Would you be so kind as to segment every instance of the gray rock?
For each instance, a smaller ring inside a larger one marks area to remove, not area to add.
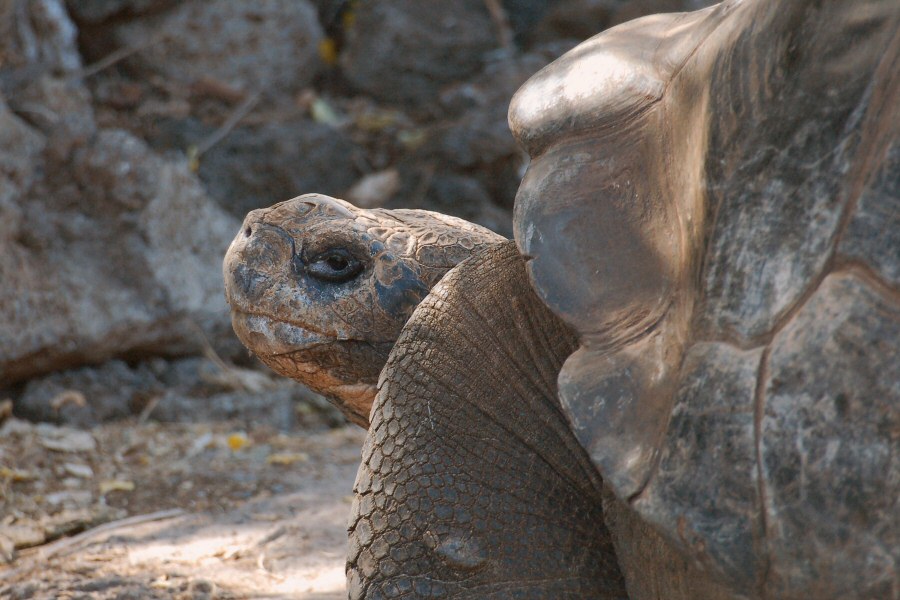
[[[548,0],[503,0],[503,6],[506,12],[509,24],[514,34],[516,42],[520,45],[524,43],[543,16],[550,7],[559,3]]]
[[[556,45],[550,44],[533,49],[527,53],[513,56],[503,55],[489,61],[477,75],[463,82],[445,87],[440,96],[440,104],[452,116],[471,110],[480,110],[502,109],[505,121],[510,99],[519,87],[531,76],[561,54],[560,49]]]
[[[26,260],[25,252],[16,241],[22,231],[25,218],[21,205],[22,198],[33,184],[36,167],[46,142],[45,138],[11,113],[0,97],[0,280],[3,284],[0,288],[0,313],[3,323],[0,327],[0,356],[7,352],[15,340],[13,330],[20,325],[15,317],[20,313],[20,304],[25,301],[17,291],[17,283],[23,278],[22,267]]]
[[[93,211],[103,216],[142,208],[156,195],[158,175],[164,164],[163,159],[150,151],[142,140],[123,130],[105,130],[100,133],[97,141],[74,156],[73,176],[93,205]]]
[[[510,23],[516,33],[517,41],[528,43],[565,39],[580,42],[597,34],[605,29],[646,15],[697,10],[715,4],[717,0],[553,0],[503,0],[509,14]]]
[[[766,536],[770,554],[769,589],[766,597],[779,597],[787,590],[803,590],[806,597],[890,598],[897,588],[897,565],[900,561],[900,523],[897,518],[897,500],[900,496],[900,413],[896,404],[900,394],[900,363],[897,359],[897,342],[900,338],[900,311],[889,291],[876,289],[850,271],[830,274],[809,301],[773,340],[764,383],[765,407],[761,425],[762,476],[764,480]],[[834,550],[821,553],[823,546]]]
[[[167,12],[127,22],[115,27],[113,35],[121,46],[138,46],[150,44],[129,61],[143,74],[156,73],[174,82],[188,85],[204,77],[212,77],[233,87],[259,92],[298,90],[309,83],[319,70],[318,45],[323,36],[314,7],[305,0],[272,0],[260,3],[232,2],[228,0],[213,0],[201,2],[184,2]]]
[[[152,419],[166,422],[193,422],[233,420],[242,421],[255,428],[266,425],[282,430],[291,430],[296,424],[296,404],[303,400],[305,391],[300,385],[286,380],[282,386],[264,393],[251,394],[244,392],[218,393],[207,397],[193,396],[177,391],[167,390],[160,396],[159,401],[152,413]]]
[[[241,219],[250,210],[270,205],[282,200],[313,191],[340,196],[359,178],[364,160],[362,151],[344,132],[307,120],[281,124],[269,124],[258,127],[237,128],[201,158],[199,174],[210,193],[225,209]]]
[[[439,128],[433,135],[433,148],[430,149],[433,154],[444,159],[457,168],[471,168],[488,165],[498,160],[519,155],[519,150],[509,131],[506,121],[506,113],[507,107],[503,104],[496,104],[482,108],[469,110],[455,122]]]
[[[441,95],[441,104],[456,118],[442,122],[428,130],[427,140],[415,156],[416,160],[438,165],[426,195],[425,207],[467,218],[511,237],[511,211],[525,158],[509,131],[507,113],[509,101],[516,89],[532,75],[555,57],[552,50],[541,49],[516,57],[493,61],[477,76],[466,82],[448,87]],[[406,197],[416,194],[412,190]]]
[[[0,86],[5,90],[9,106],[16,114],[49,137],[48,151],[51,158],[65,160],[74,146],[85,141],[95,130],[94,117],[90,95],[77,73],[83,67],[77,44],[77,30],[68,15],[62,0],[40,0],[32,2],[9,0],[0,4],[0,54],[3,58],[0,70]]]
[[[75,152],[71,173],[57,173],[60,185],[38,182],[18,205],[22,214],[17,237],[0,241],[0,276],[7,285],[0,287],[0,381],[11,382],[48,371],[130,353],[175,353],[198,347],[197,323],[209,335],[227,328],[227,312],[221,292],[220,259],[239,223],[225,214],[205,194],[198,180],[183,166],[167,163],[148,149],[145,144],[124,131],[101,131],[90,145]],[[77,177],[78,187],[68,183]]]
[[[667,13],[683,11],[696,10],[716,3],[715,0],[634,0],[613,0],[606,3],[609,7],[611,13],[608,26],[613,26],[648,15],[659,13]]]
[[[15,200],[18,191],[17,187],[6,178],[0,179],[0,245],[5,240],[15,237],[19,231],[22,220],[22,212]]]
[[[148,242],[147,264],[153,277],[152,284],[165,291],[167,308],[177,314],[190,315],[200,323],[228,321],[229,317],[224,309],[223,286],[219,269],[222,257],[239,225],[237,220],[231,218],[209,199],[202,187],[185,167],[169,163],[160,171],[156,196],[149,202],[139,216],[139,235]]]
[[[44,75],[29,82],[29,85],[19,90],[15,97],[10,98],[11,107],[48,136],[87,138],[95,132],[94,114],[90,92],[81,83],[78,78],[67,78]]]
[[[78,22],[94,24],[102,22],[111,18],[125,15],[132,16],[164,9],[184,0],[67,0],[66,4],[71,14]]]
[[[90,366],[56,372],[29,380],[20,393],[12,393],[16,415],[37,421],[46,421],[78,427],[90,427],[99,423],[145,413],[151,419],[165,422],[242,421],[253,427],[266,425],[282,430],[292,429],[298,422],[298,416],[306,426],[335,426],[345,422],[342,416],[326,401],[295,382],[285,379],[271,379],[263,373],[245,370],[233,376],[206,359],[192,357],[172,361],[156,358],[131,366],[119,360],[111,360],[99,366]],[[243,389],[239,382],[247,380],[249,374],[257,375],[255,389]]]
[[[10,108],[22,116],[48,137],[47,151],[49,157],[59,163],[68,159],[74,148],[85,144],[96,131],[96,126],[90,94],[80,80],[43,75],[29,80],[10,100]]]
[[[30,380],[19,397],[15,399],[15,410],[18,415],[36,421],[46,421],[82,427],[91,426],[106,420],[125,417],[141,410],[143,401],[149,400],[152,394],[162,394],[162,386],[148,367],[131,369],[123,362],[114,360],[97,367],[89,367],[53,373],[45,377]]]
[[[549,4],[546,10],[532,28],[521,37],[532,43],[546,42],[551,40],[568,39],[579,42],[589,38],[607,28],[612,14],[617,11],[619,2],[612,1],[584,0],[558,0]]]
[[[479,75],[464,83],[450,87],[441,96],[441,103],[451,111],[460,113],[458,118],[433,128],[422,154],[440,159],[457,168],[469,169],[491,165],[497,162],[514,158],[519,162],[522,153],[509,130],[507,115],[510,99],[517,89],[532,75],[556,57],[552,49],[542,49],[519,56],[490,62]]]
[[[3,68],[21,69],[27,67],[36,67],[56,73],[71,73],[81,68],[82,62],[77,46],[77,31],[66,10],[64,0],[6,0],[0,3],[0,53],[3,57]]]
[[[438,174],[432,178],[426,200],[428,207],[439,212],[449,212],[470,220],[474,219],[483,205],[491,203],[487,193],[477,180],[459,175],[449,174]]]
[[[45,138],[12,113],[0,97],[0,243],[15,236],[19,231],[22,215],[19,203],[22,196],[33,183],[40,156],[46,144]]]
[[[439,0],[386,0],[361,3],[355,13],[354,23],[347,32],[346,46],[340,57],[340,64],[346,76],[355,86],[381,100],[424,105],[435,100],[442,85],[461,80],[476,73],[482,65],[484,54],[498,45],[497,35],[487,9],[481,0],[458,0],[454,2]]]
[[[462,218],[483,226],[506,237],[512,237],[512,215],[510,210],[497,205],[483,184],[477,178],[450,171],[435,172],[432,165],[406,164],[401,171],[401,178],[404,184],[389,205],[405,208],[417,208],[441,212]],[[410,198],[415,198],[414,202],[410,203]]]

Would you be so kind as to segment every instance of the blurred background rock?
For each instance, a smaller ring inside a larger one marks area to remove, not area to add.
[[[245,212],[311,191],[344,197],[366,207],[418,207],[454,214],[509,235],[514,195],[527,161],[507,130],[506,113],[511,94],[534,72],[579,42],[608,27],[646,14],[699,9],[713,2],[692,0],[269,0],[251,3],[221,0],[0,0],[0,401],[9,398],[17,416],[82,426],[133,414],[165,420],[233,418],[238,414],[282,428],[335,425],[341,419],[309,391],[261,372],[231,332],[221,281],[221,259]]]

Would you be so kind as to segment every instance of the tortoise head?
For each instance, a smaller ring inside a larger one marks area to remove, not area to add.
[[[231,307],[233,328],[242,342],[272,369],[305,384],[332,399],[351,421],[366,427],[379,374],[389,352],[411,312],[443,274],[485,242],[498,242],[502,237],[476,225],[435,213],[412,210],[388,211],[359,209],[344,201],[312,193],[249,213],[224,258],[225,296]]]

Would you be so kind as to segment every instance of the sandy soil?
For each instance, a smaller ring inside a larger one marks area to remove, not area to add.
[[[164,424],[134,420],[107,423],[87,431],[9,419],[0,430],[0,599],[127,599],[160,598],[192,599],[261,598],[333,599],[346,597],[344,578],[345,526],[364,431],[351,426],[314,433],[281,433],[265,426],[241,432],[234,423]]]

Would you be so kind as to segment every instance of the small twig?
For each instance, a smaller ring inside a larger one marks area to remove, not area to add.
[[[194,320],[189,320],[187,324],[196,334],[203,351],[204,356],[224,372],[229,372],[231,367],[220,357],[213,347],[202,328]]]
[[[138,418],[137,423],[140,425],[144,424],[149,418],[155,408],[156,408],[160,401],[161,397],[160,395],[155,395],[149,400],[142,410]]]
[[[0,573],[0,581],[7,580],[36,567],[39,563],[71,551],[84,545],[102,535],[120,529],[134,526],[154,521],[158,521],[177,517],[186,514],[182,509],[170,509],[147,514],[129,517],[105,523],[68,538],[63,538],[49,544],[36,548],[36,555],[30,558],[27,562],[9,570]]]
[[[284,526],[280,526],[260,540],[256,543],[256,547],[260,548],[283,536],[289,530]]]
[[[124,47],[112,52],[98,61],[87,66],[74,74],[73,77],[81,79],[92,76],[126,58],[162,41],[166,37],[165,33],[159,33],[142,43],[136,45]]]
[[[500,0],[484,0],[486,6],[497,29],[501,47],[510,50],[513,46],[513,32],[509,22],[508,16],[506,11],[503,7]]]
[[[244,117],[250,112],[260,99],[261,95],[258,91],[248,97],[239,105],[232,112],[220,127],[196,146],[196,157],[201,156],[228,135],[228,134],[238,123]]]
[[[38,549],[37,558],[44,560],[48,560],[89,542],[103,534],[119,529],[130,527],[150,522],[169,519],[186,514],[182,509],[168,509],[151,513],[129,517],[105,523],[68,538],[64,538]]]

